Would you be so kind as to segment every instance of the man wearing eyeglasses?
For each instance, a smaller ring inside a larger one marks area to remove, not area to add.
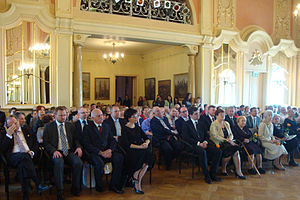
[[[54,174],[55,184],[58,192],[57,197],[58,200],[64,200],[63,187],[63,182],[64,162],[71,166],[73,174],[72,177],[72,187],[71,191],[74,196],[80,196],[80,179],[82,167],[82,162],[80,158],[82,155],[82,151],[81,146],[76,136],[75,126],[71,123],[66,121],[67,116],[66,107],[60,106],[55,109],[56,120],[45,125],[43,138],[45,150],[49,153],[53,160],[54,166]]]

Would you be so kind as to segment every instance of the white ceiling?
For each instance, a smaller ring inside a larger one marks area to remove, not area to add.
[[[170,45],[152,43],[140,42],[131,41],[119,40],[106,39],[94,38],[87,38],[87,39],[84,45],[84,49],[93,50],[103,51],[112,50],[112,44],[115,43],[115,50],[121,52],[133,54],[145,54],[145,53],[150,51],[150,52],[160,48],[170,46]]]

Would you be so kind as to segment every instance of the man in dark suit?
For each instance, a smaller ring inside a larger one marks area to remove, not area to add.
[[[19,123],[15,116],[11,115],[7,119],[7,125],[5,128],[6,132],[1,132],[0,137],[0,151],[5,152],[8,162],[12,167],[17,168],[17,173],[22,186],[23,199],[29,199],[28,193],[30,184],[30,179],[33,180],[37,188],[38,194],[48,189],[48,186],[45,187],[41,186],[40,182],[36,174],[36,173],[33,161],[33,157],[38,154],[38,148],[36,139],[35,135],[28,131],[25,131],[25,129],[21,128]]]
[[[86,108],[82,107],[81,106],[78,110],[78,116],[79,118],[74,124],[76,130],[76,134],[78,139],[81,144],[82,144],[83,132],[84,127],[90,123],[94,122],[92,120],[88,120],[88,112]]]
[[[243,105],[242,104],[237,112],[237,115],[240,116],[242,116],[244,114],[245,110],[245,106]]]
[[[206,135],[207,133],[207,137],[209,136],[209,132],[211,123],[215,120],[215,116],[216,108],[214,105],[210,105],[208,108],[208,112],[207,116],[206,114],[201,115],[200,120],[199,118],[199,122],[203,124],[203,130]]]
[[[181,152],[182,148],[181,144],[178,141],[175,135],[179,134],[178,133],[177,131],[172,129],[168,121],[168,119],[163,117],[163,115],[162,110],[158,107],[154,107],[153,109],[154,117],[151,119],[150,124],[151,129],[153,133],[153,143],[157,143],[153,145],[155,145],[159,146],[164,155],[164,157],[166,164],[166,169],[168,170],[170,169],[172,160]]]
[[[0,111],[0,127],[3,127],[5,122],[6,117],[5,112]],[[1,109],[1,105],[0,107]]]
[[[247,120],[246,125],[252,133],[258,133],[259,123],[260,125],[260,119],[257,115],[258,112],[256,107],[252,107],[250,110],[250,116],[247,117]]]
[[[189,107],[189,113],[190,119],[185,124],[183,128],[183,139],[190,145],[187,145],[187,149],[199,155],[199,163],[203,171],[205,178],[206,183],[210,184],[214,181],[220,182],[222,180],[216,176],[216,175],[221,158],[222,154],[221,150],[214,145],[208,145],[208,139],[204,133],[202,126],[198,121],[199,117],[199,113],[198,108],[194,107]],[[207,158],[212,160],[210,171],[208,171],[208,167]]]
[[[111,115],[105,120],[104,121],[105,124],[108,124],[111,129],[111,131],[113,135],[116,140],[117,141],[118,141],[118,137],[122,136],[121,135],[121,131],[122,127],[124,124],[124,120],[120,118],[120,110],[118,106],[114,105],[113,105],[111,109]]]
[[[175,121],[175,125],[176,129],[177,130],[180,137],[182,137],[182,131],[183,127],[186,122],[187,121],[189,120],[188,115],[188,109],[185,107],[181,107],[179,111],[180,111],[180,117]]]
[[[231,130],[233,130],[233,128],[237,125],[237,121],[236,121],[237,119],[234,115],[234,110],[232,106],[231,106],[227,108],[226,111],[225,121],[227,121],[230,125]]]
[[[73,195],[78,196],[80,195],[80,179],[82,167],[82,162],[80,158],[82,155],[82,151],[81,146],[76,136],[75,126],[71,123],[66,121],[67,115],[65,106],[60,106],[55,109],[56,120],[45,125],[43,138],[45,150],[48,152],[53,159],[54,165],[54,174],[55,184],[58,191],[57,196],[58,200],[64,199],[63,190],[63,180],[64,162],[72,166],[72,173],[73,171],[72,180],[72,187],[71,191]]]
[[[116,141],[113,137],[112,132],[111,134],[111,129],[108,124],[103,123],[103,115],[102,111],[98,109],[94,109],[91,114],[92,122],[84,128],[83,135],[83,143],[84,147],[90,155],[91,160],[95,168],[94,171],[96,183],[96,189],[98,192],[102,192],[102,177],[104,170],[104,164],[107,162],[112,162],[112,168],[113,168],[110,186],[110,190],[120,194],[124,192],[120,187],[122,174],[123,161],[124,159],[122,154],[116,151],[117,147]]]

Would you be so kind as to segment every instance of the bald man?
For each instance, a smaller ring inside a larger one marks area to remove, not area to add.
[[[110,185],[110,190],[120,194],[124,192],[121,187],[122,170],[123,164],[124,159],[122,154],[116,151],[117,147],[116,141],[113,137],[110,126],[106,123],[103,123],[104,117],[102,111],[98,109],[94,109],[91,113],[92,122],[85,126],[83,132],[83,145],[84,147],[90,155],[90,159],[94,167],[94,171],[96,183],[96,191],[102,192],[102,178],[104,171],[104,165],[108,162],[112,162],[113,169],[112,174]]]

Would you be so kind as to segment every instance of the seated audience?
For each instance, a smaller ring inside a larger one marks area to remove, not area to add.
[[[155,146],[159,146],[164,155],[164,158],[167,170],[170,170],[172,160],[181,152],[182,148],[176,137],[177,134],[178,136],[178,132],[171,127],[167,119],[163,117],[163,113],[161,109],[157,106],[153,108],[154,117],[151,119],[150,123],[150,127],[153,132],[153,142]]]
[[[181,104],[178,97],[174,97],[174,106],[178,111],[181,106]],[[177,106],[176,107],[176,105],[177,105]]]
[[[188,150],[199,155],[199,163],[202,169],[203,173],[205,177],[205,182],[210,184],[214,181],[218,182],[222,180],[216,176],[216,175],[220,161],[222,157],[222,153],[220,149],[219,149],[214,145],[209,144],[208,141],[207,134],[204,133],[202,125],[198,122],[200,114],[197,107],[190,107],[188,111],[190,118],[183,126],[183,139],[191,145],[186,146]],[[208,170],[208,160],[211,160],[211,165],[210,170]]]
[[[168,116],[167,116],[170,126],[174,129],[176,129],[175,122],[178,118],[177,119],[176,115],[178,111],[177,112],[176,108],[172,108],[170,111]]]
[[[90,159],[94,167],[94,171],[96,184],[96,191],[102,192],[103,188],[102,182],[102,178],[104,171],[104,165],[108,162],[112,162],[112,175],[110,185],[110,190],[120,194],[124,192],[121,186],[121,181],[123,165],[124,158],[122,154],[117,151],[117,145],[115,140],[112,135],[111,128],[108,123],[103,123],[103,119],[104,119],[102,111],[98,109],[94,109],[91,114],[92,122],[85,126],[83,132],[83,144],[84,148],[90,155]]]
[[[201,116],[199,120],[203,125],[204,131],[204,133],[209,135],[210,127],[212,122],[215,121],[215,117],[216,107],[212,105],[211,104],[208,108],[207,115],[206,114],[202,115]]]
[[[78,119],[74,124],[76,131],[76,135],[80,143],[82,144],[83,135],[83,131],[84,127],[90,123],[92,123],[92,121],[88,119],[88,112],[86,108],[82,107],[81,106],[78,110]]]
[[[280,123],[283,124],[286,117],[287,118],[288,117],[286,108],[285,107],[281,107],[280,112],[279,116],[280,114]]]
[[[236,176],[240,179],[246,179],[241,170],[241,165],[239,151],[240,147],[233,141],[233,135],[231,131],[230,126],[228,122],[224,121],[225,117],[224,111],[222,109],[218,109],[215,114],[216,116],[216,120],[211,124],[210,129],[210,138],[214,143],[216,145],[222,150],[222,157],[223,155],[222,164],[222,175],[227,176],[228,176],[227,170],[226,169],[227,165],[231,158],[233,158],[233,162],[235,167],[235,172]]]
[[[0,132],[0,152],[5,152],[9,165],[17,169],[17,174],[19,179],[21,183],[23,195],[23,200],[29,199],[30,179],[32,179],[36,186],[38,194],[48,189],[50,187],[46,186],[44,187],[41,185],[36,173],[33,161],[33,157],[38,155],[38,147],[36,141],[35,135],[27,129],[22,128],[19,123],[19,122],[14,115],[10,115],[7,119],[7,123],[5,127],[5,131]],[[23,114],[19,114],[19,118],[22,115],[25,124],[25,119]]]
[[[273,127],[274,129],[272,122],[273,112],[269,110],[268,110],[264,112],[264,117],[262,122],[260,123],[258,133],[258,137],[261,142],[263,148],[264,147],[265,148],[264,157],[265,158],[271,160],[275,160],[274,165],[275,168],[281,170],[285,170],[285,169],[281,163],[281,159],[282,155],[287,154],[288,154],[285,148],[280,142],[280,141],[275,139],[273,135]]]
[[[123,105],[129,108],[129,106],[130,108],[132,104],[131,99],[130,100],[128,95],[126,95],[124,101],[123,100]]]
[[[294,136],[296,135],[290,135],[290,131],[291,132],[288,127],[286,128],[282,127],[284,126],[278,122],[280,122],[279,115],[275,114],[274,113],[273,122],[274,129],[273,131],[273,135],[274,135],[276,139],[280,140],[280,142],[284,144],[284,146],[289,154],[289,166],[298,166],[298,163],[295,162],[295,154],[297,150],[298,145],[298,141],[297,137]]]
[[[142,129],[149,139],[152,139],[153,134],[150,126],[150,122],[153,117],[153,111],[149,109],[146,115],[147,117],[143,122],[141,127]]]
[[[165,101],[164,106],[170,108],[170,109],[174,107],[174,104],[172,100],[172,96],[170,95],[168,95],[167,99]]]
[[[242,104],[239,108],[238,112],[237,110],[237,115],[240,116],[242,116],[244,114],[245,110],[245,106],[243,105]]]
[[[187,108],[189,108],[192,104],[192,94],[191,93],[187,93],[187,94],[183,101],[182,100],[182,105],[183,105]]]
[[[136,124],[138,117],[137,111],[130,108],[124,112],[124,117],[127,123],[126,123],[122,130],[121,144],[124,148],[126,152],[126,157],[125,170],[128,175],[133,178],[135,183],[134,187],[136,194],[144,194],[141,187],[142,179],[146,172],[149,166],[152,166],[152,153],[150,149],[150,141],[147,136],[138,125],[137,127]]]
[[[118,137],[122,136],[121,135],[121,131],[123,124],[124,126],[124,121],[121,117],[120,119],[120,108],[117,106],[113,105],[110,112],[111,112],[110,116],[106,119],[104,121],[105,124],[106,122],[109,126],[111,130],[111,132],[114,138],[118,141]]]
[[[164,101],[163,101],[161,96],[159,95],[157,95],[157,98],[153,101],[152,106],[153,107],[157,106],[158,107],[164,107]]]
[[[54,121],[53,117],[49,114],[47,114],[43,116],[42,119],[42,126],[38,128],[37,135],[36,134],[37,138],[37,142],[40,144],[43,144],[43,140],[44,126],[45,125],[50,122]]]
[[[237,119],[234,115],[234,108],[231,106],[227,108],[226,111],[225,121],[226,121],[230,124],[230,128],[233,129],[237,124]]]
[[[72,167],[72,186],[71,191],[74,196],[80,196],[80,182],[81,178],[82,162],[80,158],[82,155],[82,151],[81,146],[76,136],[76,131],[74,125],[71,123],[66,121],[67,116],[66,107],[62,106],[57,107],[55,112],[56,120],[45,125],[43,138],[44,146],[45,150],[49,153],[52,158],[54,165],[54,177],[55,183],[57,190],[57,199],[61,200],[65,199],[63,192],[63,183],[64,161]]]
[[[4,127],[4,125],[6,118],[5,112],[1,111],[0,112],[0,127]],[[0,107],[1,109],[1,105]]]
[[[36,111],[37,111],[37,115],[35,123],[33,125],[33,132],[36,134],[39,127],[43,126],[42,123],[42,118],[45,114],[45,110],[46,111],[44,106],[37,106]]]
[[[182,136],[182,130],[186,122],[187,121],[189,120],[189,116],[187,115],[189,115],[187,107],[181,107],[180,110],[180,116],[175,122],[175,126],[178,133],[181,138]]]
[[[287,113],[287,116],[284,121],[283,126],[285,129],[289,129],[289,135],[297,135],[297,138],[300,139],[300,128],[297,124],[297,122],[294,116],[294,114],[293,110],[289,110]]]
[[[138,106],[143,106],[144,102],[143,103],[144,100],[142,96],[140,96],[138,100],[138,104],[137,102]]]
[[[234,138],[240,143],[244,143],[244,145],[248,152],[251,157],[252,161],[255,161],[254,159],[254,155],[255,157],[258,171],[262,174],[265,174],[265,170],[262,167],[262,151],[258,143],[258,141],[257,134],[252,132],[247,128],[246,123],[246,117],[244,116],[239,116],[237,120],[237,125],[234,127],[233,132]],[[247,172],[251,174],[256,174],[256,170],[254,168],[253,164],[250,159],[248,159],[248,163],[250,167]]]

